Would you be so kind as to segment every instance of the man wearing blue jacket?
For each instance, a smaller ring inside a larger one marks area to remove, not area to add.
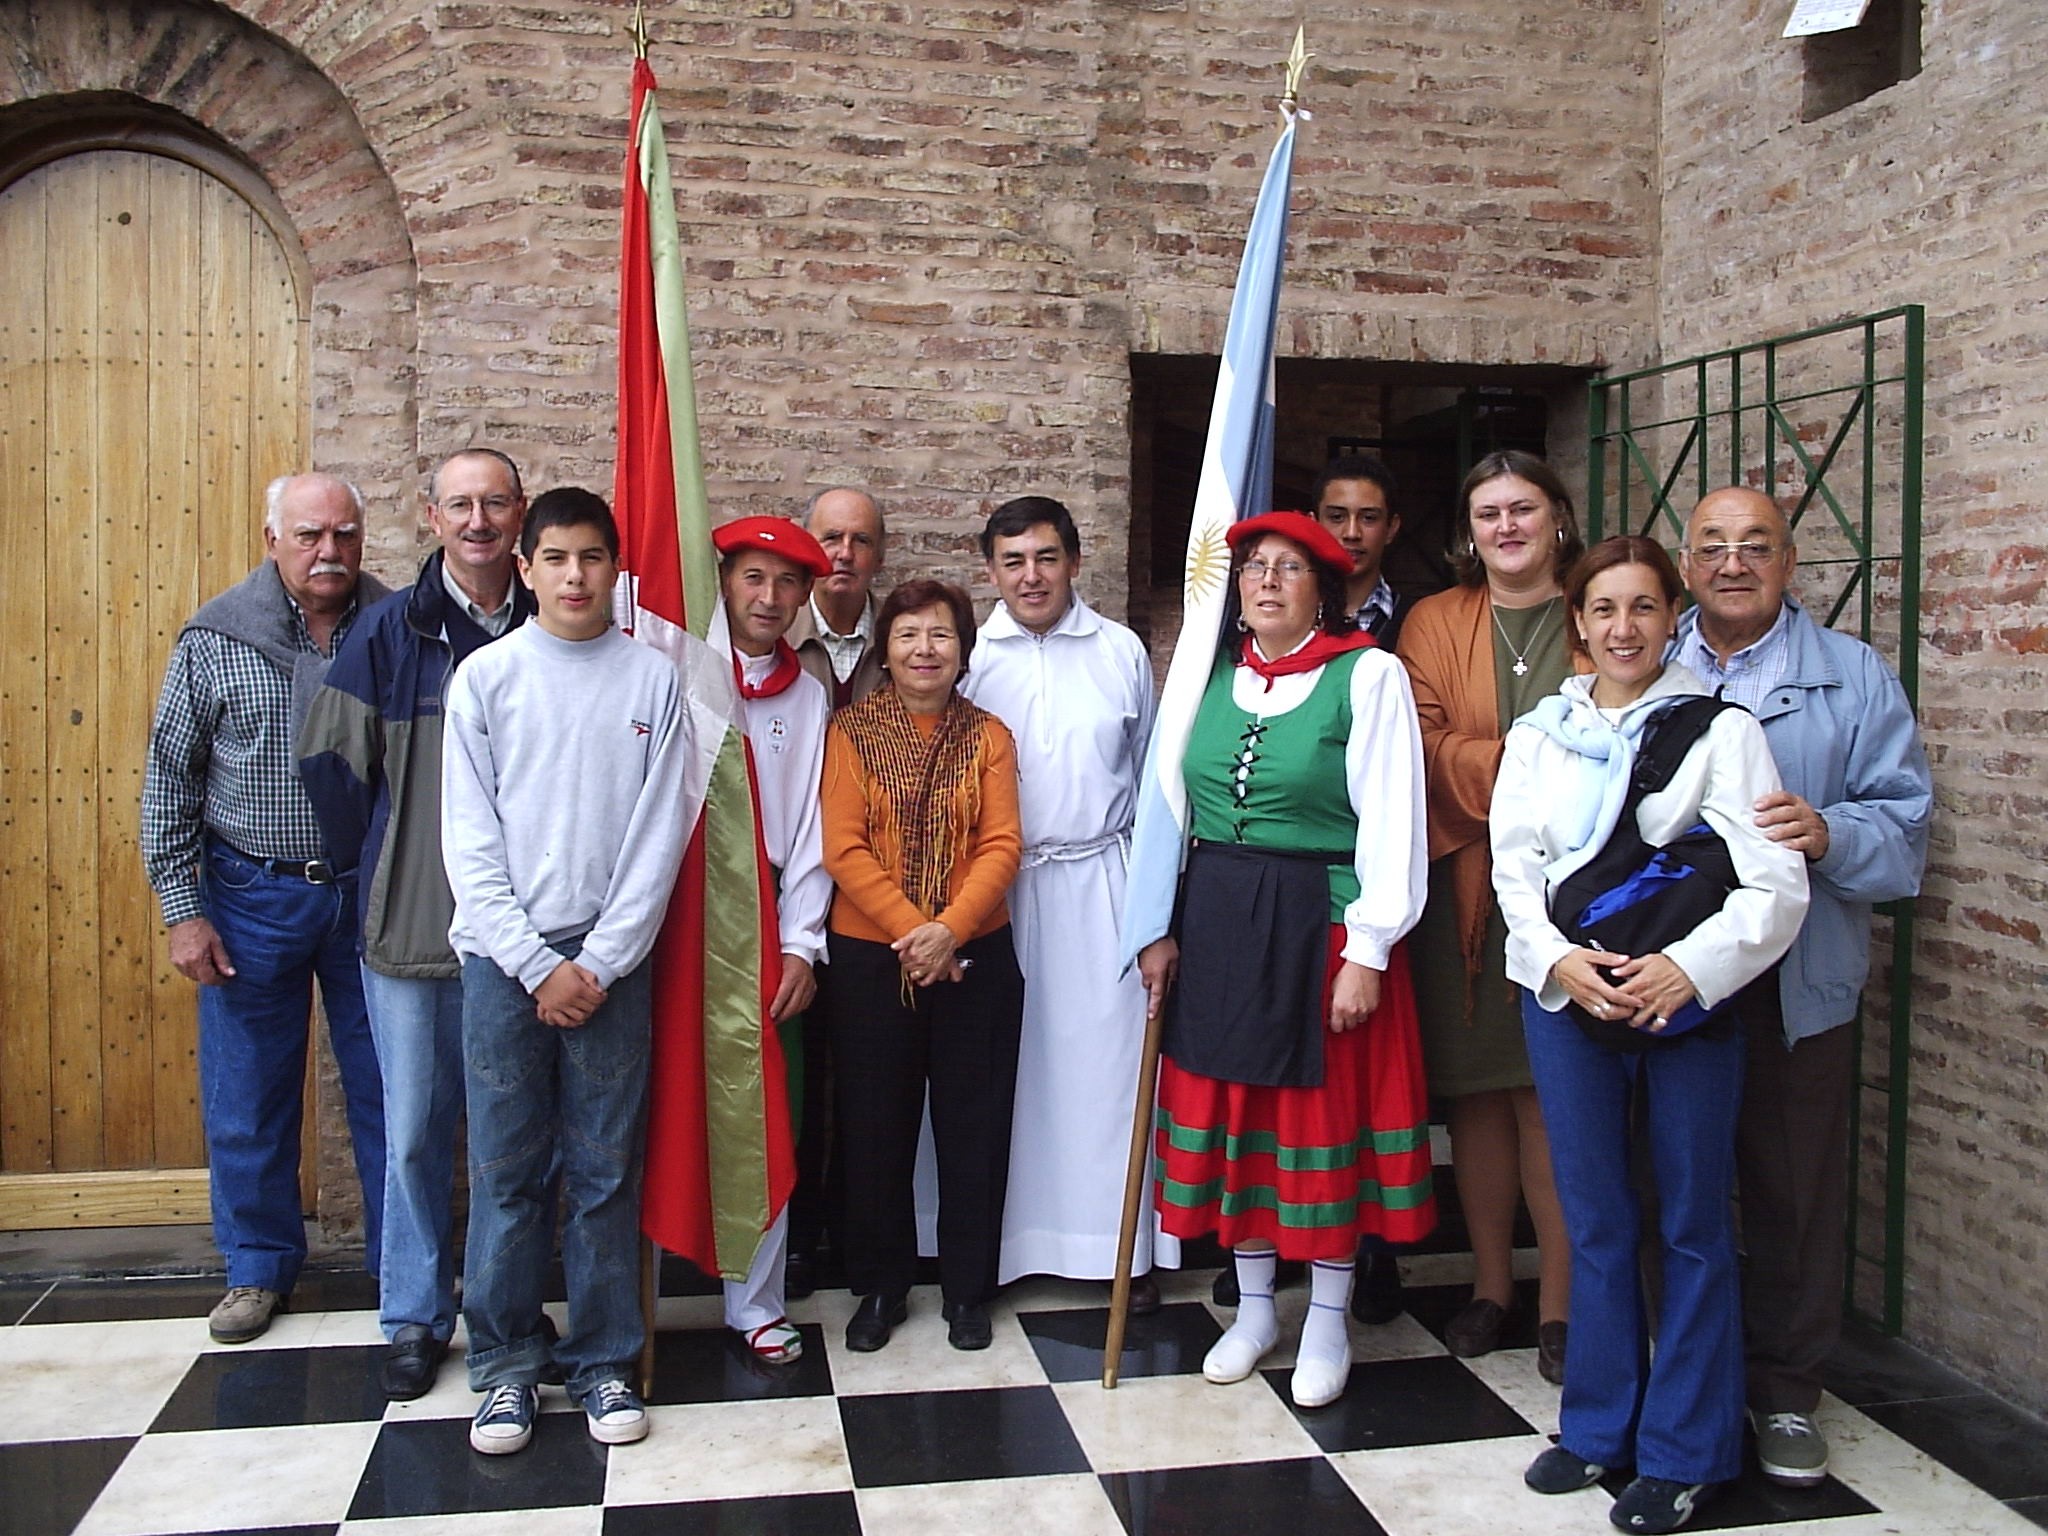
[[[454,1144],[464,1100],[460,966],[448,940],[454,905],[443,862],[441,835],[442,703],[454,670],[468,655],[520,625],[533,611],[533,594],[514,578],[513,563],[526,503],[515,463],[492,449],[470,449],[453,454],[438,467],[429,486],[428,520],[440,544],[413,585],[373,608],[343,644],[298,738],[299,767],[330,855],[341,870],[358,872],[364,990],[383,1083],[388,1146],[379,1317],[389,1348],[381,1370],[382,1389],[393,1400],[415,1399],[431,1388],[456,1319],[451,1213]]]
[[[1775,501],[1755,491],[1730,486],[1705,496],[1689,519],[1681,569],[1697,605],[1683,620],[1673,656],[1762,722],[1785,788],[1757,802],[1757,824],[1808,859],[1811,902],[1800,934],[1779,968],[1777,989],[1743,1019],[1749,1040],[1744,1102],[1737,1130],[1738,1181],[1746,1262],[1744,1320],[1748,1402],[1765,1476],[1795,1487],[1825,1478],[1829,1449],[1813,1418],[1821,1393],[1819,1369],[1839,1337],[1845,1261],[1849,1108],[1856,1078],[1852,1029],[1868,970],[1872,904],[1916,896],[1925,859],[1933,788],[1915,718],[1898,678],[1867,644],[1816,623],[1785,591],[1797,558],[1790,527]]]

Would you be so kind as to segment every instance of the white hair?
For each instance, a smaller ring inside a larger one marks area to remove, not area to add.
[[[279,476],[268,483],[265,492],[265,526],[274,537],[282,538],[284,534],[284,495],[294,482],[302,480],[322,481],[338,486],[348,495],[359,524],[366,515],[366,501],[360,489],[348,479],[321,472],[296,472]]]

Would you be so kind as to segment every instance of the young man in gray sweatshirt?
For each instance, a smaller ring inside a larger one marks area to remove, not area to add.
[[[472,1448],[489,1455],[517,1452],[532,1439],[538,1376],[550,1356],[541,1303],[554,1232],[547,1182],[558,1157],[570,1330],[551,1350],[597,1441],[624,1444],[647,1434],[646,1412],[626,1381],[645,1337],[637,1297],[637,1240],[650,1038],[649,958],[704,790],[691,765],[695,733],[675,662],[611,627],[611,594],[618,575],[618,531],[607,506],[592,492],[565,487],[534,500],[522,531],[519,571],[537,598],[537,620],[477,653],[455,676],[446,698],[442,848],[456,908],[449,938],[462,963],[464,1062],[468,1101],[470,1209],[463,1295],[470,1387],[485,1394],[469,1432]]]

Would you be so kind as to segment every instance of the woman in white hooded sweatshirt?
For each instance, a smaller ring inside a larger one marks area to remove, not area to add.
[[[1572,638],[1596,666],[1520,719],[1508,735],[1490,817],[1494,885],[1508,929],[1507,975],[1523,989],[1524,1027],[1571,1247],[1573,1300],[1558,1444],[1532,1462],[1525,1479],[1536,1492],[1561,1493],[1588,1486],[1615,1466],[1637,1471],[1609,1517],[1622,1531],[1663,1533],[1683,1526],[1703,1492],[1738,1474],[1744,1390],[1735,1245],[1729,1209],[1744,1053],[1731,998],[1771,971],[1796,936],[1808,901],[1804,858],[1755,828],[1754,804],[1781,784],[1759,723],[1733,706],[1713,716],[1661,788],[1636,800],[1636,831],[1654,849],[1703,824],[1725,847],[1735,884],[1718,909],[1652,954],[1601,953],[1567,939],[1550,911],[1559,884],[1608,845],[1625,810],[1646,728],[1682,700],[1708,692],[1690,671],[1663,660],[1678,619],[1680,579],[1665,551],[1646,538],[1624,536],[1595,545],[1575,566],[1565,586]],[[1628,1178],[1631,1098],[1640,1101],[1659,1193],[1664,1285],[1654,1362],[1637,1273],[1638,1206]]]

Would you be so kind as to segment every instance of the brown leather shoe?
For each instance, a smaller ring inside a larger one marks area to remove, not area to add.
[[[1147,1316],[1155,1314],[1160,1310],[1162,1303],[1158,1285],[1153,1275],[1149,1273],[1132,1278],[1129,1290],[1127,1312],[1129,1316]]]
[[[1540,1323],[1538,1333],[1538,1371],[1544,1380],[1554,1385],[1563,1386],[1564,1379],[1568,1324],[1562,1321]]]
[[[1476,1298],[1451,1320],[1445,1330],[1444,1339],[1449,1352],[1458,1358],[1476,1358],[1492,1352],[1498,1345],[1500,1334],[1508,1312],[1499,1304],[1483,1298]]]

